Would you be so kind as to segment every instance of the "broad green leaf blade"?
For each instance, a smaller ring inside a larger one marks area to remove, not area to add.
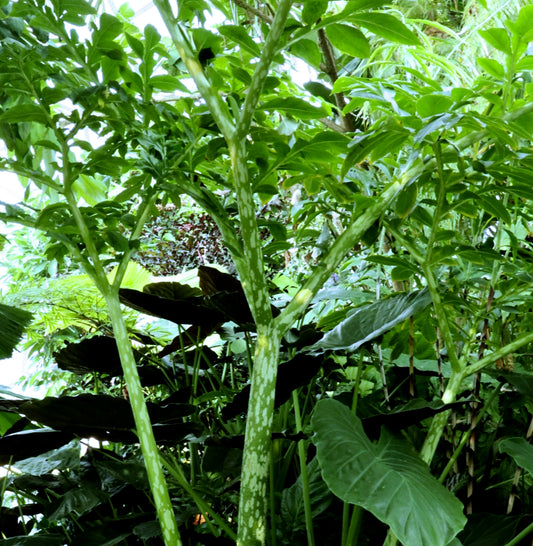
[[[335,495],[344,501],[363,507],[387,525],[404,546],[418,546],[422,545],[441,546],[449,544],[466,523],[461,502],[431,475],[427,466],[404,440],[394,437],[384,429],[378,444],[373,444],[365,434],[359,418],[340,402],[332,399],[325,399],[318,402],[312,417],[312,427],[315,432],[314,441],[317,447],[317,455],[325,481]]]
[[[428,291],[425,289],[420,291],[394,296],[357,309],[345,320],[330,331],[319,341],[310,348],[314,350],[341,350],[356,351],[361,345],[374,339],[423,309],[432,302]]]
[[[2,304],[0,304],[0,330],[2,334],[0,337],[0,359],[10,358],[14,350],[22,338],[25,329],[30,323],[33,317],[32,314],[24,310]]]
[[[370,56],[370,46],[368,41],[361,31],[351,26],[343,24],[331,24],[325,29],[331,44],[342,52],[357,58],[366,58]]]
[[[364,13],[350,17],[350,21],[367,29],[373,33],[383,37],[393,42],[408,45],[421,45],[421,43],[415,34],[411,31],[399,20],[391,15],[380,13]]]
[[[16,463],[16,468],[21,472],[35,476],[41,476],[49,473],[55,470],[67,470],[65,469],[75,470],[79,468],[80,462],[80,444],[79,440],[74,440],[69,443],[59,448],[48,451],[40,455],[23,460]]]
[[[500,452],[506,453],[514,459],[517,465],[523,468],[533,476],[533,446],[527,442],[524,438],[509,438],[504,440],[500,444]]]

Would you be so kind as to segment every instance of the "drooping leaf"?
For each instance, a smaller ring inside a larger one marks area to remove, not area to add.
[[[370,54],[370,46],[368,41],[362,32],[356,28],[349,25],[336,23],[330,25],[326,28],[326,32],[331,44],[342,52],[357,58],[367,58]]]
[[[77,396],[47,397],[41,400],[32,399],[14,400],[0,400],[0,409],[21,413],[31,420],[60,431],[72,433],[82,437],[93,437],[103,440],[130,443],[139,441],[133,431],[135,427],[132,410],[128,401],[122,398],[102,394],[96,395],[82,394]],[[192,414],[195,410],[194,406],[187,404],[163,404],[147,403],[148,409],[157,438],[156,427],[161,438],[167,438],[170,433],[174,434],[174,438],[193,433],[198,427],[183,422],[183,417]],[[3,438],[8,438],[14,434]]]
[[[48,428],[42,429],[27,430],[6,435],[0,438],[0,465],[3,465],[36,456],[66,444],[73,439],[73,434],[54,430]]]
[[[394,296],[357,309],[345,320],[325,334],[323,338],[309,349],[313,350],[342,350],[355,351],[362,345],[374,339],[423,309],[432,302],[428,290],[424,290]]]
[[[201,290],[204,295],[212,295],[218,292],[238,292],[244,294],[242,286],[239,280],[235,277],[216,268],[202,265],[198,269],[199,285]]]
[[[404,440],[393,436],[384,429],[377,444],[373,444],[367,437],[357,416],[341,403],[332,399],[319,400],[312,417],[312,427],[315,432],[314,441],[317,447],[317,455],[324,479],[333,493],[344,501],[361,506],[389,526],[396,537],[406,546],[418,546],[422,544],[441,546],[449,544],[465,525],[466,519],[463,514],[461,502],[431,475],[427,466]]]
[[[202,297],[195,297],[179,300],[167,299],[135,290],[129,289],[120,289],[120,301],[124,304],[138,311],[174,322],[177,324],[191,324],[201,326],[211,326],[215,323],[225,321],[221,315],[214,316],[214,313],[208,313]]]
[[[276,382],[275,407],[278,407],[289,399],[293,390],[308,383],[318,372],[322,364],[323,358],[301,353],[295,356],[292,360],[283,363],[279,365]],[[229,419],[241,413],[246,413],[250,395],[250,385],[246,385],[223,410],[222,414],[224,419]]]
[[[287,537],[291,533],[298,530],[305,529],[304,508],[304,500],[302,478],[301,473],[294,484],[288,488],[283,490],[281,501],[281,517],[286,529]],[[316,456],[307,465],[307,473],[311,506],[311,511],[313,519],[321,515],[330,506],[333,497],[328,487],[322,478],[321,470]]]
[[[515,461],[518,466],[524,469],[533,476],[533,446],[524,438],[507,438],[500,443],[499,447],[501,452],[509,454]]]
[[[80,466],[80,444],[78,440],[74,440],[66,445],[46,452],[40,455],[19,461],[16,465],[17,469],[25,473],[35,476],[41,476],[56,470],[64,470],[68,469],[75,470]]]
[[[77,487],[74,487],[62,495],[55,503],[55,508],[52,513],[48,516],[52,521],[64,518],[74,513],[81,516],[99,504],[105,499],[104,495],[94,482],[85,481]]]
[[[13,351],[21,340],[25,330],[32,320],[34,316],[27,311],[6,305],[0,303],[0,330],[2,333],[0,336],[0,359],[11,358]]]
[[[123,372],[117,345],[115,339],[105,336],[97,336],[74,343],[70,343],[53,355],[59,368],[80,375],[96,372],[106,374],[114,377],[123,376]],[[166,384],[169,378],[173,376],[173,370],[160,368],[147,364],[137,367],[142,386],[148,386]],[[134,355],[137,362],[141,362],[144,356],[141,352],[134,350]]]
[[[383,37],[393,42],[408,45],[422,45],[417,36],[410,30],[398,19],[389,14],[379,13],[363,13],[349,17],[350,21],[367,29],[375,34]]]

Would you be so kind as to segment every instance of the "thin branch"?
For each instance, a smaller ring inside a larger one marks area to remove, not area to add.
[[[328,75],[333,85],[338,78],[338,75],[335,56],[332,45],[328,38],[324,29],[320,28],[318,31],[318,44],[322,52],[324,60],[323,70]],[[346,104],[344,93],[340,92],[334,94],[336,104],[338,109],[339,109],[344,128],[344,132],[353,132],[355,129],[352,116],[350,115],[345,116],[342,112]]]
[[[248,4],[242,0],[232,0],[234,4],[248,12],[248,13],[257,17],[269,24],[272,24],[273,20],[272,18],[264,13],[260,10]]]
[[[247,134],[265,81],[268,75],[268,69],[279,46],[280,39],[292,4],[292,0],[281,0],[279,4],[268,35],[265,41],[262,51],[260,59],[255,68],[251,83],[246,97],[237,129],[237,138],[242,138]]]

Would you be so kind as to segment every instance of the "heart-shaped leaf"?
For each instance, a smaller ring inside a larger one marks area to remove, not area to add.
[[[363,507],[389,526],[396,537],[406,546],[418,546],[422,544],[437,546],[449,544],[466,523],[461,502],[431,475],[427,466],[404,440],[393,436],[384,429],[377,444],[372,443],[364,432],[360,419],[343,404],[333,399],[325,399],[318,402],[312,417],[312,426],[315,433],[314,441],[317,447],[317,454],[324,480],[334,494],[344,501]]]

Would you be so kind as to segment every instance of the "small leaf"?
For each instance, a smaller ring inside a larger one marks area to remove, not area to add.
[[[308,39],[302,39],[291,45],[290,50],[291,54],[302,59],[310,65],[316,67],[318,67],[322,61],[322,56],[317,44],[313,41]]]
[[[511,45],[510,38],[507,31],[502,28],[492,28],[488,29],[479,31],[479,35],[483,38],[482,39],[496,49],[503,52],[508,55],[511,55]]]
[[[462,512],[462,503],[431,475],[427,466],[404,440],[393,436],[384,429],[377,445],[373,444],[364,432],[360,419],[343,404],[333,399],[319,400],[312,417],[312,427],[315,432],[314,441],[317,447],[317,455],[324,479],[333,493],[346,502],[361,506],[389,526],[396,537],[406,546],[417,546],[421,545],[446,546],[465,525],[466,519]]]
[[[223,25],[218,27],[219,33],[239,45],[243,49],[255,57],[260,56],[260,49],[257,43],[256,44],[244,27],[234,25]]]
[[[317,119],[323,117],[327,117],[329,114],[328,110],[324,107],[317,107],[310,104],[304,100],[294,97],[287,98],[276,98],[264,104],[262,108],[269,111],[282,111],[295,117],[301,119]]]
[[[449,96],[436,94],[423,95],[417,102],[416,106],[418,114],[423,118],[429,117],[445,113],[449,110],[453,103],[453,101]]]
[[[311,25],[320,19],[326,11],[328,6],[328,0],[305,0],[302,11],[302,21],[307,25]]]
[[[503,65],[494,59],[490,59],[482,57],[477,59],[477,62],[482,69],[490,75],[498,79],[503,79],[505,76],[505,71]]]
[[[33,315],[27,311],[10,306],[0,304],[0,330],[2,333],[0,336],[0,359],[10,358],[14,350],[20,341],[26,328],[33,319]]]
[[[331,24],[325,29],[331,44],[342,52],[357,58],[366,58],[370,56],[370,46],[368,41],[361,31],[351,26],[343,24]]]
[[[393,42],[408,45],[421,45],[421,43],[416,35],[405,26],[401,21],[389,14],[377,13],[364,13],[350,17],[350,21],[367,29],[373,33]]]
[[[412,183],[405,187],[400,193],[397,198],[396,203],[395,209],[397,214],[400,218],[404,218],[409,215],[416,206],[418,193],[416,184]]]
[[[19,104],[12,107],[0,114],[0,122],[10,123],[29,122],[33,121],[38,123],[45,124],[47,123],[48,119],[45,112],[38,105],[32,104]]]

